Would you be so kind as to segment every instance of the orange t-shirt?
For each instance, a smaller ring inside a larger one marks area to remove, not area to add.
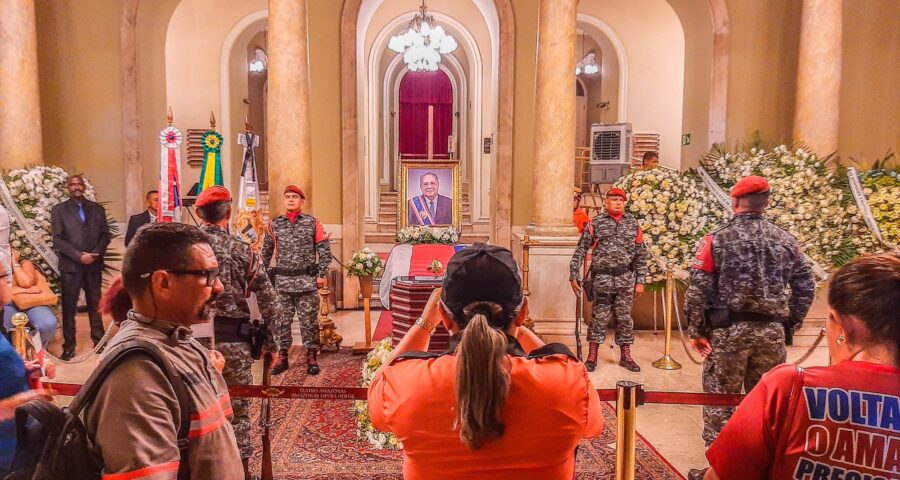
[[[590,223],[590,218],[584,210],[580,209],[575,209],[573,213],[573,221],[575,225],[578,229],[580,234],[583,232],[588,223]]]
[[[454,429],[456,358],[452,353],[443,355],[413,354],[416,358],[399,358],[376,376],[368,392],[368,408],[374,426],[380,430],[393,432],[404,445],[404,479],[412,480],[515,478],[519,480],[573,479],[575,463],[574,451],[581,438],[597,437],[602,431],[601,403],[584,367],[563,345],[553,344],[536,349],[527,357],[515,341],[510,339],[511,380],[509,394],[501,416],[506,431],[501,438],[487,443],[479,450],[470,450],[460,441],[458,430]]]

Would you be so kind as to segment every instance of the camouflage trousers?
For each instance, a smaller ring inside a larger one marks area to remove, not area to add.
[[[703,392],[737,394],[750,391],[758,382],[763,374],[786,360],[785,334],[782,324],[775,322],[736,322],[732,326],[713,330],[709,338],[712,349],[703,366]],[[703,407],[704,426],[702,435],[707,447],[714,441],[734,412],[735,407]]]
[[[608,280],[609,276],[595,276],[592,284],[594,297],[591,319],[588,329],[587,338],[589,342],[603,343],[607,335],[608,324],[613,314],[615,318],[615,344],[620,345],[630,345],[634,343],[633,326],[633,319],[631,313],[634,296],[634,286],[632,285],[626,289],[612,289],[603,283],[605,277]]]
[[[248,385],[253,383],[251,368],[253,362],[250,344],[245,342],[224,342],[216,344],[216,350],[222,354],[226,362],[222,375],[227,385]],[[254,452],[254,443],[251,436],[250,409],[250,399],[231,397],[231,405],[233,410],[232,425],[240,455],[242,459],[250,458]],[[206,347],[210,346],[208,339],[198,340]]]
[[[279,349],[289,349],[293,342],[291,329],[295,313],[299,322],[303,344],[306,349],[320,349],[320,333],[318,321],[318,316],[320,304],[320,298],[316,290],[308,292],[277,292],[278,305],[281,316],[277,325]]]

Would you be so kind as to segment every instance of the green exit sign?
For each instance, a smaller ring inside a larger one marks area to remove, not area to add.
[[[685,146],[690,145],[691,141],[691,133],[687,133],[682,135],[681,142],[682,146]]]

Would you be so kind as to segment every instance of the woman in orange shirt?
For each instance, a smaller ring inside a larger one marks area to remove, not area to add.
[[[376,429],[393,432],[404,445],[404,477],[409,480],[424,479],[506,478],[529,479],[572,479],[574,474],[575,448],[581,439],[599,436],[603,427],[600,401],[583,365],[563,344],[545,344],[522,325],[527,315],[527,302],[523,297],[516,263],[508,249],[477,243],[455,254],[448,264],[443,288],[434,291],[421,317],[401,341],[368,390],[369,412]],[[452,334],[449,350],[441,355],[426,353],[431,333],[440,321]]]

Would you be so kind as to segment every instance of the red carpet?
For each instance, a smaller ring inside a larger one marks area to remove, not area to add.
[[[375,328],[373,332],[373,336],[372,341],[375,342],[379,341],[391,335],[393,327],[392,323],[393,319],[390,310],[382,310],[379,317]]]
[[[400,451],[371,450],[367,442],[356,440],[355,424],[349,401],[302,400],[273,400],[272,405],[272,448],[275,477],[280,480],[333,479],[401,479],[402,456]],[[291,370],[277,377],[273,377],[273,384],[312,386],[356,386],[360,380],[360,371],[364,356],[353,356],[348,349],[321,355],[322,373],[317,376],[306,376],[302,358],[303,348],[293,347],[291,353]],[[604,416],[605,429],[599,438],[589,441],[583,441],[578,450],[576,479],[614,479],[614,437],[615,421],[613,408],[605,403]],[[684,479],[640,436],[637,441],[637,466],[636,477],[643,480]],[[259,439],[259,400],[254,400],[251,420],[254,427],[254,436]],[[252,462],[254,472],[259,472],[259,459],[262,453],[258,450]]]

